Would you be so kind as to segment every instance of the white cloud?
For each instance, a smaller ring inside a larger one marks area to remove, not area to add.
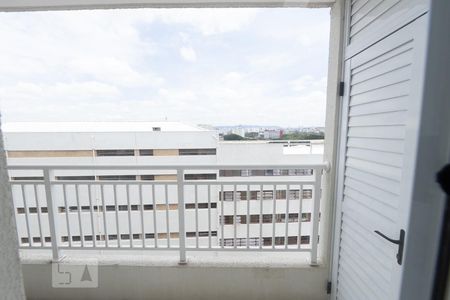
[[[298,56],[292,54],[292,53],[285,52],[283,53],[270,54],[258,55],[253,55],[249,58],[249,62],[253,67],[265,70],[270,71],[278,69],[294,64],[298,60]]]
[[[188,24],[196,28],[205,36],[212,35],[235,31],[250,23],[256,16],[259,10],[260,9],[242,9],[238,10],[234,9],[219,9],[187,9],[163,11],[157,16],[163,21],[168,24]]]
[[[315,23],[314,18],[306,22],[304,16],[313,10],[295,10],[295,17],[286,17],[290,9],[271,10],[259,9],[189,9],[143,10],[78,11],[0,14],[2,46],[0,50],[0,102],[5,121],[48,120],[159,120],[165,119],[196,123],[234,124],[321,125],[324,118],[326,77],[319,62],[326,62],[323,49],[329,39],[325,33],[328,23]],[[194,64],[179,64],[178,57]],[[319,29],[316,34],[311,28]]]
[[[191,47],[184,46],[180,48],[180,54],[183,59],[189,62],[194,62],[197,60],[197,56],[195,50]]]
[[[316,78],[310,75],[305,75],[289,82],[290,85],[293,91],[297,92],[301,92],[315,90],[320,90],[324,91],[326,89],[327,79],[326,77],[318,78]]]

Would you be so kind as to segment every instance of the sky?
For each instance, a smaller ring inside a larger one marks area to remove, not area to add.
[[[286,127],[311,126],[323,126],[325,121],[325,108],[329,29],[329,9],[274,8],[260,9],[241,8],[237,9],[147,9],[41,12],[0,13],[0,108],[3,122],[35,121],[178,121],[192,124],[233,125],[243,124],[274,125]]]

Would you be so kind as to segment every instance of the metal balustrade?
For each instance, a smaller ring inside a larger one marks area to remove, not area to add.
[[[63,250],[174,250],[179,252],[181,265],[186,263],[186,251],[273,251],[310,252],[312,265],[317,264],[317,253],[320,211],[321,183],[323,171],[327,169],[327,163],[320,164],[284,165],[224,165],[166,166],[128,165],[86,166],[68,165],[63,166],[23,165],[8,166],[9,170],[28,170],[43,175],[30,177],[25,180],[11,180],[20,247],[22,249],[52,249],[53,260],[58,260]],[[136,173],[153,170],[173,171],[177,180],[150,181],[144,180],[94,180],[83,180],[57,180],[57,172],[66,171],[112,172],[131,171]],[[186,171],[201,170],[219,174],[219,170],[237,170],[241,169],[308,169],[312,171],[309,176],[258,178],[220,178],[213,180],[185,180]]]

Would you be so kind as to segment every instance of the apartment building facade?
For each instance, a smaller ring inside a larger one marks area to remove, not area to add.
[[[50,176],[53,183],[52,194],[60,245],[70,247],[105,247],[132,248],[136,247],[167,248],[180,246],[180,231],[185,233],[186,247],[248,248],[252,247],[272,249],[281,248],[301,249],[311,247],[313,186],[300,182],[312,181],[313,169],[254,169],[250,168],[223,169],[219,166],[258,165],[281,163],[297,156],[284,154],[283,145],[263,143],[219,143],[217,132],[183,124],[170,122],[151,123],[145,122],[123,123],[17,123],[4,125],[4,137],[9,165],[84,166],[84,169],[55,169]],[[44,186],[34,185],[45,180],[42,170],[10,170],[10,174],[20,245],[24,247],[51,245],[51,240]],[[183,179],[185,183],[183,207],[179,207],[177,169],[184,165]],[[322,160],[321,155],[297,155],[305,161],[309,159]],[[280,184],[264,184],[265,179]],[[205,165],[205,169],[188,167]],[[139,165],[152,167],[139,169]],[[180,214],[185,217],[180,221]]]

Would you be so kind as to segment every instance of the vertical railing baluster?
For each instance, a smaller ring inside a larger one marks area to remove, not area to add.
[[[183,265],[187,263],[186,256],[185,237],[186,239],[185,224],[185,212],[184,189],[184,170],[178,168],[177,173],[177,190],[178,199],[179,233],[179,243],[180,259],[179,264]]]
[[[196,247],[199,248],[199,230],[198,207],[198,185],[196,184],[194,184],[194,188],[195,206],[195,217],[196,235]]]
[[[236,183],[233,187],[233,226],[234,224],[233,231],[233,240],[234,248],[237,248],[237,216],[236,212],[237,208],[236,189]]]
[[[319,216],[320,208],[321,186],[321,176],[322,170],[318,169],[314,169],[314,187],[313,210],[312,222],[313,228],[312,227],[311,245],[311,265],[318,265],[317,256],[318,238]]]
[[[128,217],[128,224],[129,234],[130,248],[134,248],[133,241],[132,220],[131,222],[131,208],[130,197],[129,184],[127,184],[125,185],[126,189],[127,205]]]
[[[272,197],[273,205],[272,211],[273,209],[272,220],[272,247],[274,250],[275,246],[276,228],[276,215],[277,217],[276,210],[276,185],[274,185],[273,193]]]
[[[43,170],[44,179],[45,191],[47,202],[48,213],[49,219],[49,226],[51,239],[52,249],[52,253],[53,261],[59,261],[59,242],[57,233],[56,228],[58,229],[56,216],[55,212],[55,208],[52,197],[52,192],[50,178],[50,172],[48,168]]]
[[[225,245],[224,238],[224,221],[225,223],[224,214],[224,206],[225,198],[223,188],[223,183],[221,186],[220,196],[221,212],[220,220],[221,228],[221,248],[224,248],[224,243]]]
[[[33,242],[31,234],[29,216],[29,210],[26,197],[25,194],[25,190],[24,192],[25,187],[24,184],[20,184],[22,197],[24,205],[25,214],[25,218],[27,230],[28,241],[29,243],[29,247],[31,247],[33,246]]]
[[[211,185],[208,185],[208,191],[207,189],[208,195],[208,233],[209,231],[208,240],[208,247],[211,248],[212,246],[211,228]]]
[[[83,229],[81,215],[81,209],[79,195],[79,185],[77,184],[74,185],[75,191],[75,195],[77,206],[78,217],[79,231],[81,244],[81,248],[85,246],[84,239]]]
[[[246,218],[246,222],[247,244],[247,250],[250,246],[250,239],[249,235],[250,223],[250,187],[247,183],[247,190],[246,194],[247,200],[247,207]]]
[[[166,209],[166,232],[167,244],[167,248],[169,248],[171,247],[170,226],[169,219],[170,215],[169,212],[169,208],[168,189],[168,185],[166,184],[164,184],[164,189]]]
[[[100,196],[102,204],[103,210],[103,217],[104,227],[105,245],[107,249],[109,246],[109,239],[107,226],[107,222],[106,213],[107,215],[106,203],[104,195],[104,185],[102,184],[100,184]]]
[[[45,245],[45,238],[43,234],[42,225],[42,216],[41,207],[39,202],[38,195],[37,191],[36,184],[33,184],[33,190],[36,204],[38,217],[38,224],[41,242],[41,246],[44,247]]]
[[[301,233],[302,225],[302,210],[303,192],[303,185],[300,185],[299,188],[299,202],[298,221],[298,242],[297,240],[298,245],[298,249],[302,248],[301,247],[301,243],[302,231]]]
[[[288,247],[288,242],[289,234],[288,236],[289,230],[289,201],[290,185],[287,185],[286,194],[286,205],[285,224],[285,241],[284,239],[285,249],[289,248]]]
[[[115,208],[116,225],[117,237],[116,235],[117,244],[118,248],[121,248],[121,237],[119,221],[119,208],[117,196],[117,186],[116,184],[112,184],[113,188],[113,192],[114,196],[113,195]]]
[[[141,235],[142,243],[142,248],[145,248],[145,227],[144,216],[144,212],[143,205],[144,207],[143,196],[143,191],[142,184],[139,184],[139,199],[140,207],[141,231],[142,237]]]
[[[153,212],[153,216],[154,234],[154,238],[155,248],[158,248],[158,236],[157,223],[157,219],[156,204],[157,206],[156,199],[156,194],[155,190],[156,186],[153,182],[152,187],[152,194]]]
[[[259,248],[262,249],[263,243],[262,229],[263,209],[263,185],[260,185],[260,206],[259,223]]]
[[[89,184],[87,184],[88,192],[88,198],[90,209],[91,228],[93,244],[93,247],[96,247],[97,245],[95,228],[94,221],[94,212],[92,200],[91,193],[91,185]],[[98,205],[97,207],[97,212],[98,210]]]
[[[63,183],[62,186],[63,199],[65,207],[65,211],[67,230],[67,234],[69,245],[69,247],[72,247],[72,235],[70,229],[70,222],[69,211],[69,207],[67,203],[67,197],[66,184]],[[48,207],[48,204],[47,205]]]

